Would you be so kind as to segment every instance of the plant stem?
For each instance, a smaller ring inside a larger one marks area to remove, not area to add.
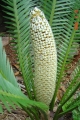
[[[39,120],[39,110],[38,110],[34,107],[28,108],[28,110],[34,115],[35,119],[35,120]]]
[[[53,19],[55,10],[56,2],[56,0],[53,0],[52,5],[52,9],[49,21],[50,25],[51,27],[52,25]]]
[[[72,96],[77,90],[80,86],[80,83],[78,83],[75,88],[71,93],[61,104],[63,106]]]
[[[64,70],[65,65],[68,57],[69,52],[71,48],[71,46],[73,42],[75,35],[77,29],[73,28],[72,34],[69,41],[70,41],[69,44],[69,45],[66,52],[63,64],[61,70],[57,84],[53,98],[50,105],[50,110],[53,110],[54,105],[56,96],[57,94],[57,92],[59,88],[62,77]],[[80,13],[77,20],[78,24],[79,23],[80,17]],[[74,21],[75,13],[74,15],[73,19]]]
[[[69,112],[72,111],[78,107],[77,105],[76,107],[69,110],[69,109],[59,114],[58,113],[58,118],[59,118]]]
[[[31,93],[31,90],[29,88],[28,80],[27,80],[24,67],[26,65],[23,65],[24,62],[23,59],[22,55],[23,57],[22,53],[23,54],[21,50],[21,35],[20,26],[19,19],[18,8],[17,1],[15,0],[13,0],[13,5],[14,13],[14,17],[16,25],[16,35],[14,35],[15,38],[17,42],[17,51],[20,65],[21,70],[23,75],[24,81],[25,86],[29,97],[31,100],[33,97]],[[29,56],[28,63],[30,61],[30,57],[28,53],[28,58]],[[14,33],[15,33],[15,32],[14,31]],[[30,70],[30,72],[31,72],[31,71]]]
[[[34,118],[31,112],[23,106],[22,107],[24,111],[25,109],[26,114],[27,112],[29,116],[30,116],[31,120],[34,120]]]
[[[58,115],[61,110],[62,110],[62,106],[60,105],[59,105],[57,110],[53,118],[53,120],[58,120],[59,116]]]

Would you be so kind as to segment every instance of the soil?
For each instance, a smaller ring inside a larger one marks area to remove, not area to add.
[[[17,110],[12,110],[10,114],[7,110],[4,110],[4,114],[0,114],[0,120],[27,120],[25,119],[29,117],[26,112],[25,112],[19,108],[15,109]]]

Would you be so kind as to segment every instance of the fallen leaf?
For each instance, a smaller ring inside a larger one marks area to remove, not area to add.
[[[60,101],[63,95],[63,94],[62,90],[58,90],[57,97],[59,101]]]
[[[60,88],[64,93],[66,90],[65,86],[62,85]]]
[[[18,71],[14,73],[16,77],[18,74],[19,76],[19,71]]]
[[[9,44],[10,40],[12,40],[12,38],[10,37],[2,37],[2,42],[4,47],[5,46]]]

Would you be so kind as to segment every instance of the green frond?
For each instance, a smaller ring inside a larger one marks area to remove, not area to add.
[[[62,39],[60,43],[62,45],[59,45],[58,54],[58,69],[57,80],[59,78],[60,80],[60,73],[64,66],[64,70],[67,65],[68,61],[70,62],[70,61],[72,57],[70,55],[73,51],[74,53],[74,49],[72,49],[77,47],[72,45],[73,43],[74,41],[75,43],[75,37],[77,34],[78,31],[80,31],[75,28],[75,23],[78,22],[79,24],[80,18],[80,14],[78,14],[78,18],[79,19],[75,20],[75,14],[74,10],[75,12],[75,7],[73,7],[72,14],[71,15],[66,18],[68,18],[68,22],[67,23],[65,27],[64,25],[64,30],[63,28],[61,39]],[[77,42],[77,39],[76,40]]]
[[[76,3],[76,5],[79,4],[77,0],[74,5],[73,3],[72,7],[71,12],[66,16],[67,20],[65,23],[66,23],[63,27],[63,29],[61,29],[61,33],[62,32],[60,36],[61,39],[59,43],[58,41],[57,49],[58,59],[57,76],[57,84],[54,96],[53,95],[53,100],[51,101],[55,101],[56,96],[57,92],[57,91],[59,88],[59,87],[64,75],[65,69],[67,69],[67,64],[69,64],[71,62],[72,58],[73,57],[69,56],[71,54],[73,46],[72,48],[73,41],[74,43],[75,41],[75,36],[78,34],[76,34],[78,30],[74,27],[76,22],[78,22],[79,24],[80,18],[80,14],[78,14],[78,18],[76,20],[75,17],[75,11],[74,13],[75,9],[75,5]],[[66,13],[65,10],[64,13]],[[54,33],[55,35],[55,32]],[[75,47],[76,49],[76,46]]]
[[[80,96],[74,100],[71,102],[70,101],[70,105],[69,103],[65,108],[66,109],[57,116],[60,117],[67,113],[72,111],[78,107],[79,105],[80,107]]]
[[[74,93],[76,92],[79,87],[80,89],[80,65],[78,68],[77,66],[75,70],[72,74],[72,77],[71,82],[67,89],[66,90],[66,91],[62,98],[60,102],[57,110],[55,114],[54,119],[57,118],[58,118],[71,111],[80,105],[80,97],[79,97],[75,99],[73,97]]]
[[[18,58],[20,65],[21,70],[23,75],[25,86],[27,90],[27,92],[29,96],[29,98],[33,98],[32,92],[31,91],[33,90],[32,77],[33,77],[32,72],[32,65],[30,53],[30,46],[31,48],[30,41],[30,17],[31,3],[32,5],[31,0],[6,0],[8,1],[3,0],[3,2],[6,2],[7,6],[6,4],[5,11],[7,15],[6,17],[8,20],[9,21],[5,23],[7,23],[7,28],[9,28],[9,33],[14,36],[12,36],[14,41],[17,44],[14,44],[18,57]]]
[[[37,6],[37,7],[41,7],[39,6],[40,2],[39,0],[31,0],[32,6],[33,8]]]
[[[26,109],[30,107],[36,106],[37,107],[45,111],[49,110],[48,109],[48,107],[42,103],[34,101],[33,101],[29,99],[24,95],[23,95],[21,91],[20,91],[16,88],[10,84],[9,83],[7,84],[11,86],[8,86],[7,92],[3,90],[1,90],[3,88],[0,88],[0,97],[1,103],[0,104],[0,109],[1,111],[0,112],[4,111],[2,110],[2,106],[1,105],[3,105],[4,103],[4,105],[9,112],[11,111],[10,108],[12,107],[14,110],[16,108],[15,104],[16,105],[19,107],[24,108],[22,106],[26,107]],[[14,93],[12,93],[12,91],[8,91],[9,87],[10,89],[12,86],[12,90],[16,91]],[[1,77],[0,75],[0,80],[1,82],[1,78],[3,80]],[[6,80],[5,84],[5,86],[7,82]],[[15,93],[16,92],[17,90],[17,93]]]
[[[59,42],[63,39],[61,39],[63,27],[66,26],[68,20],[67,17],[69,14],[72,14],[71,11],[72,13],[72,9],[74,4],[74,0],[66,0],[64,3],[64,0],[43,0],[45,1],[41,0],[40,1],[40,6],[44,13],[45,13],[46,17],[48,20],[52,28],[53,33],[57,44],[59,44]]]
[[[70,19],[69,16],[71,16],[74,12],[74,10],[79,10],[79,6],[80,2],[79,0],[75,1],[76,0],[65,0],[67,1],[61,0],[48,0],[50,1],[46,0],[40,0],[40,2],[38,3],[45,14],[47,19],[48,19],[49,22],[52,28],[55,39],[56,40],[57,48],[58,49],[60,43],[61,45],[62,38],[65,34],[64,33],[66,25],[67,27],[67,23]],[[77,33],[78,35],[80,35],[79,33],[80,29],[79,31],[79,28],[76,34],[77,37]],[[75,41],[79,41],[80,37],[80,36],[77,38],[79,39]],[[69,32],[69,27],[68,30]],[[80,27],[79,25],[78,27]],[[75,6],[77,7],[74,7]],[[78,13],[79,15],[79,12]]]
[[[56,0],[43,0],[45,1],[41,0],[40,0],[41,4],[40,2],[40,7],[41,7],[49,22],[52,27],[52,23],[54,15],[56,4]]]
[[[0,36],[0,73],[4,78],[5,79],[11,83],[16,87],[18,87],[18,84],[15,77],[11,66],[10,65],[9,61],[7,60],[5,51],[3,49],[1,38]],[[12,80],[12,78],[13,78],[13,79]]]
[[[48,108],[45,104],[39,102],[33,101],[27,98],[19,89],[15,87],[10,83],[7,81],[0,75],[0,84],[1,82],[0,87],[0,99],[2,103],[0,103],[0,104],[4,104],[4,106],[8,109],[6,110],[11,111],[10,109],[12,106],[15,110],[16,106],[15,105],[17,105],[19,107],[24,108],[22,106],[26,107],[26,108],[35,106],[45,111],[49,109]],[[0,108],[1,109],[2,110],[2,108]],[[0,111],[1,113],[2,111]]]
[[[2,107],[1,105],[4,104],[4,106],[8,109],[6,110],[10,111],[10,107],[16,108],[15,105],[16,105],[22,108],[22,106],[27,107],[25,108],[35,106],[45,111],[49,108],[44,104],[39,102],[33,101],[26,97],[22,92],[18,86],[17,82],[12,82],[17,80],[13,78],[15,78],[13,72],[7,59],[6,60],[6,55],[2,47],[1,37],[0,40],[0,60],[1,58],[0,66],[2,63],[2,66],[0,68],[0,101],[1,99],[0,105],[0,110],[1,110],[0,112],[2,112]],[[4,69],[7,69],[5,70],[10,72],[6,75],[6,73]]]
[[[67,102],[72,96],[72,94],[73,96],[76,91],[80,86],[80,79],[79,81],[80,75],[80,67],[76,67],[76,68],[72,74],[72,77],[71,82],[65,93],[62,98],[60,104],[63,104]]]

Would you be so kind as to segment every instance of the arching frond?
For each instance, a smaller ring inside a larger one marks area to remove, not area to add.
[[[67,15],[68,21],[66,25],[63,30],[61,38],[62,38],[61,45],[59,46],[58,53],[58,71],[57,78],[58,80],[63,78],[60,78],[63,74],[62,70],[63,71],[64,71],[66,66],[67,66],[67,63],[70,62],[70,61],[72,57],[71,55],[70,57],[70,53],[74,52],[74,50],[72,51],[73,46],[72,45],[74,41],[75,43],[75,37],[77,34],[77,33],[79,30],[75,28],[75,25],[77,21],[79,24],[80,18],[80,14],[78,14],[78,18],[79,19],[75,20],[75,14],[74,10],[75,12],[75,7],[73,7],[72,14],[68,16]],[[78,4],[78,2],[75,3]],[[76,49],[76,46],[75,47]]]
[[[6,110],[10,111],[10,107],[11,107],[15,108],[15,104],[16,105],[20,107],[25,106],[23,107],[27,107],[25,108],[35,106],[43,110],[47,110],[47,106],[42,103],[41,103],[34,101],[31,100],[24,95],[18,86],[18,85],[15,78],[11,67],[10,66],[9,62],[6,58],[6,55],[2,47],[2,43],[0,38],[0,61],[1,59],[0,63],[0,67],[1,65],[0,70],[0,101],[1,99],[0,106],[0,112],[2,112],[2,108],[1,105],[4,104],[4,106],[8,109]],[[8,74],[6,76],[6,71],[7,71],[9,70]]]
[[[68,13],[66,17],[68,21],[65,21],[66,24],[62,27],[64,28],[61,28],[62,34],[61,32],[60,38],[61,38],[60,42],[57,42],[60,44],[57,44],[58,61],[58,66],[57,70],[58,68],[57,75],[57,84],[54,96],[52,101],[55,101],[55,96],[56,98],[57,91],[59,88],[61,82],[64,75],[65,69],[67,69],[67,63],[68,65],[70,61],[71,63],[72,56],[70,56],[70,54],[72,51],[72,45],[74,41],[75,43],[75,36],[77,35],[78,29],[76,29],[75,24],[77,21],[79,24],[80,18],[80,14],[78,14],[78,18],[76,20],[75,17],[75,5],[76,3],[76,7],[78,3],[79,4],[80,1],[76,1],[73,5],[70,13],[69,14]],[[64,13],[63,14],[64,16]],[[54,23],[53,24],[54,26]],[[54,33],[55,35],[55,32]],[[76,46],[75,47],[76,49]]]
[[[66,91],[63,96],[59,104],[59,106],[57,110],[55,116],[54,114],[54,119],[57,117],[58,118],[71,111],[76,108],[80,105],[80,96],[75,98],[74,100],[73,96],[75,92],[76,92],[79,87],[80,89],[80,66],[77,66],[73,73],[72,72],[71,82],[69,86],[66,90]],[[62,110],[64,111],[61,111]]]
[[[23,75],[24,81],[29,97],[30,98],[32,99],[33,95],[32,91],[33,89],[32,84],[33,86],[32,81],[32,66],[30,54],[30,14],[31,4],[31,0],[8,0],[6,1],[4,0],[2,1],[6,3],[6,6],[4,6],[6,14],[7,14],[6,19],[8,19],[8,22],[6,22],[7,26],[8,29],[9,27],[9,32],[12,36],[15,43],[14,45],[19,59],[18,59],[19,61],[21,70]]]
[[[20,89],[14,86],[9,82],[3,78],[4,77],[0,75],[0,102],[1,100],[0,105],[0,112],[3,112],[2,105],[4,105],[9,112],[11,112],[11,108],[15,109],[16,107],[16,105],[21,108],[24,108],[25,106],[26,109],[33,108],[33,106],[37,108],[38,110],[47,111],[48,109],[48,107],[44,104],[39,102],[33,101],[27,98],[20,90]]]
[[[67,113],[72,111],[80,106],[80,96],[78,97],[72,101],[68,104],[66,104],[65,109],[64,108],[63,112],[62,112],[57,116],[60,117]]]
[[[68,98],[72,98],[71,97],[79,87],[80,85],[80,67],[76,67],[76,68],[72,74],[72,77],[71,82],[64,95],[61,100],[60,104],[63,104],[70,99]]]
[[[61,39],[63,27],[66,26],[68,20],[67,17],[70,13],[71,15],[73,4],[74,6],[74,0],[65,0],[67,1],[59,0],[43,0],[45,1],[41,0],[40,1],[40,3],[39,3],[41,7],[41,8],[45,14],[47,19],[48,19],[49,22],[52,28],[55,39],[57,44],[59,44],[59,42],[63,39]]]
[[[18,84],[14,75],[12,68],[11,69],[9,61],[7,61],[6,56],[5,50],[4,52],[2,48],[1,37],[0,39],[0,74],[2,74],[4,78],[8,80],[10,82],[16,87],[18,87]],[[13,79],[12,80],[12,78],[13,78]]]

